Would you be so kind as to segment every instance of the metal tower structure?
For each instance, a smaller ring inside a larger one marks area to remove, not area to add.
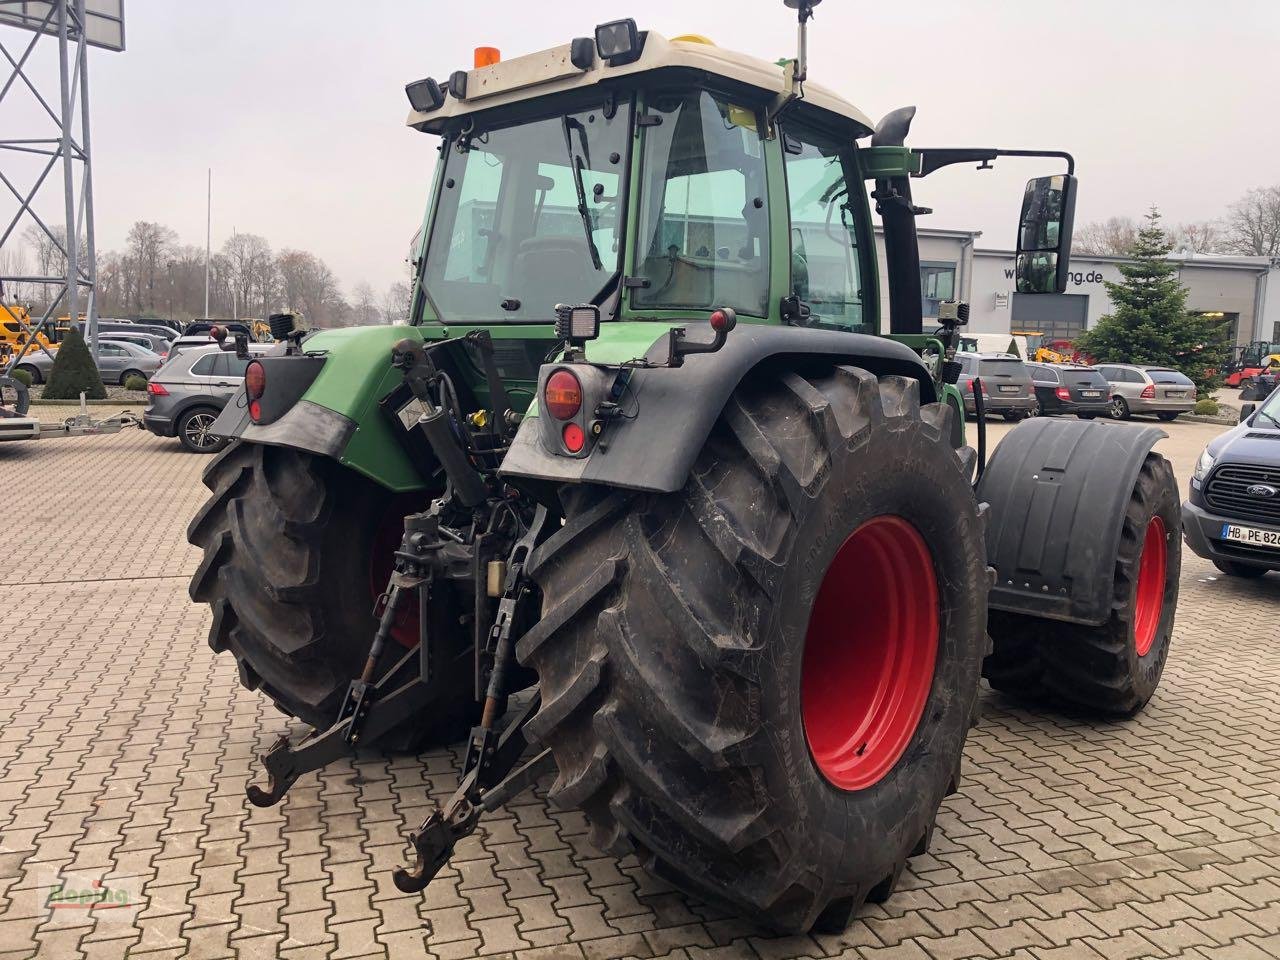
[[[15,137],[12,130],[0,130],[0,182],[18,202],[17,210],[0,232],[0,250],[17,238],[20,225],[35,225],[56,251],[55,266],[66,266],[57,276],[46,270],[37,275],[0,275],[0,284],[37,283],[50,293],[47,307],[38,321],[13,317],[26,330],[27,340],[8,367],[12,369],[32,345],[43,350],[34,336],[41,330],[53,330],[58,316],[86,319],[86,337],[96,359],[97,349],[96,275],[87,51],[89,46],[118,51],[124,50],[123,0],[0,0],[0,53],[10,69],[0,89],[0,105],[21,84],[32,95],[38,119],[33,124],[35,136]],[[38,210],[37,194],[60,166],[63,224],[60,232]],[[57,79],[35,76],[31,56],[42,36],[55,39],[58,48]],[[4,41],[19,34],[15,31],[25,32],[19,56]],[[16,174],[20,165],[25,173],[36,170],[33,180]],[[46,158],[29,167],[31,155]],[[22,188],[14,181],[26,179]]]

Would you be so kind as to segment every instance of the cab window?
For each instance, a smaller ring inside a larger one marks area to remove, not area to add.
[[[705,91],[659,95],[649,105],[648,114],[658,122],[644,127],[643,168],[635,273],[648,284],[633,290],[633,308],[704,309],[726,306],[750,315],[769,315],[769,228],[764,146],[759,135],[755,110]]]
[[[813,322],[863,331],[864,326],[863,289],[857,206],[861,201],[860,182],[852,173],[848,147],[801,128],[791,128],[783,138],[790,220],[791,262],[791,294],[809,305]],[[850,183],[857,185],[851,192]]]

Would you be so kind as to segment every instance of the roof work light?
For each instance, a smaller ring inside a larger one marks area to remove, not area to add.
[[[641,50],[640,39],[635,20],[628,18],[597,25],[595,29],[595,41],[598,55],[612,66],[633,62],[639,57]]]
[[[442,106],[444,102],[444,93],[438,82],[434,78],[428,77],[405,85],[405,91],[413,110],[420,112],[427,112],[435,110]]]

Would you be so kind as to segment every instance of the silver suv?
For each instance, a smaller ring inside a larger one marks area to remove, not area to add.
[[[1193,411],[1197,398],[1197,391],[1192,381],[1180,372],[1169,367],[1123,364],[1097,364],[1096,369],[1108,380],[1111,396],[1110,416],[1114,419],[1127,420],[1133,413],[1153,413],[1162,421],[1173,421],[1179,414]]]
[[[202,346],[185,350],[170,359],[151,379],[148,385],[148,402],[143,412],[143,425],[157,436],[178,438],[187,450],[197,453],[215,453],[227,446],[227,440],[209,433],[209,427],[241,385],[248,362],[216,346]],[[272,348],[272,344],[249,344],[251,356],[263,356]]]

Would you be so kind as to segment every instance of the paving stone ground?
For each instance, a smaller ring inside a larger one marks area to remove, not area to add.
[[[184,540],[185,523],[203,501],[202,458],[183,454],[174,442],[134,433],[0,446],[4,528],[0,535],[0,958],[223,957],[517,957],[523,960],[873,958],[1217,958],[1247,960],[1280,954],[1280,574],[1249,582],[1219,578],[1208,563],[1186,555],[1174,647],[1159,694],[1140,718],[1115,724],[1029,712],[983,689],[985,715],[966,747],[965,783],[944,805],[931,852],[914,860],[890,903],[871,907],[841,936],[776,938],[672,891],[628,859],[619,861],[591,849],[582,815],[549,808],[542,789],[486,820],[423,897],[400,895],[389,878],[406,850],[402,838],[453,785],[460,758],[455,748],[413,757],[364,756],[304,778],[276,809],[252,809],[242,793],[258,754],[294,725],[236,681],[234,668],[207,648],[208,613],[188,601],[185,585],[199,558]],[[1220,428],[1179,422],[1162,446],[1184,483],[1204,442]],[[82,891],[114,908],[85,910]]]

